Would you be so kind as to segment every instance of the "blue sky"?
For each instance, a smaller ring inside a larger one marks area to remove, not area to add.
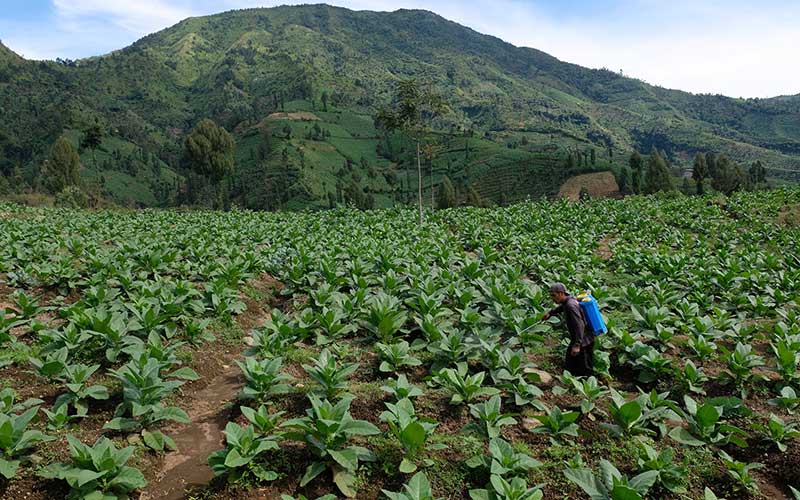
[[[800,93],[800,66],[797,54],[800,43],[800,0],[671,0],[440,0],[436,1],[404,0],[334,0],[327,2],[355,9],[392,10],[400,8],[423,8],[516,45],[538,48],[566,61],[594,68],[605,67],[665,87],[705,93],[717,93],[737,97],[765,97]],[[0,39],[15,51],[30,59],[78,58],[101,54],[126,46],[146,34],[168,27],[186,17],[210,14],[231,9],[303,2],[243,0],[0,0]]]

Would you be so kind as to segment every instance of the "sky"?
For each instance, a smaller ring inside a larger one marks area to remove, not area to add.
[[[326,3],[361,10],[391,11],[401,8],[427,9],[480,32],[495,36],[515,45],[536,48],[565,61],[592,68],[607,68],[655,85],[698,93],[721,94],[734,97],[766,97],[800,94],[800,0],[541,0],[330,0]],[[237,8],[271,6],[305,2],[252,0],[0,0],[0,41],[28,59],[82,58],[106,53],[126,46],[145,35],[173,25],[186,17],[211,14]]]

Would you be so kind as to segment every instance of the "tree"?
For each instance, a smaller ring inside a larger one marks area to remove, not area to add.
[[[660,154],[654,148],[648,160],[646,175],[644,186],[644,193],[651,194],[660,191],[668,191],[673,189],[671,177],[666,162]]]
[[[269,156],[271,152],[272,142],[272,135],[270,130],[268,126],[265,125],[260,128],[260,136],[261,140],[258,147],[258,159],[262,161],[266,160]]]
[[[752,164],[749,171],[750,182],[752,186],[757,187],[761,184],[764,184],[766,181],[766,169],[760,160],[758,160]]]
[[[192,172],[210,181],[216,194],[213,201],[213,207],[222,208],[227,202],[227,186],[220,181],[233,173],[235,164],[234,160],[235,142],[232,136],[222,127],[218,126],[208,118],[200,121],[187,137],[184,146],[184,158]]]
[[[688,176],[684,176],[683,178],[681,191],[686,195],[691,195],[691,191],[692,191],[690,182]]]
[[[697,194],[701,196],[704,192],[703,182],[708,176],[708,166],[705,154],[701,153],[697,153],[694,160],[692,176],[696,183],[697,187]]]
[[[46,190],[52,194],[56,194],[70,186],[79,186],[80,182],[79,172],[80,166],[80,159],[76,150],[70,142],[62,136],[53,145],[50,150],[47,160],[45,160],[42,171],[42,181]]]
[[[448,176],[444,176],[442,183],[439,188],[437,204],[437,208],[442,209],[451,208],[456,206],[457,200],[455,190],[451,181]]]
[[[622,195],[630,194],[631,180],[631,176],[630,169],[624,165],[620,170],[618,181],[619,190]]]
[[[370,193],[365,193],[363,188],[353,178],[344,192],[345,199],[353,204],[357,209],[365,210],[374,208],[374,196]]]
[[[433,166],[434,158],[446,148],[443,145],[435,143],[430,143],[423,146],[422,150],[428,163],[429,171],[429,182],[430,190],[431,208],[435,206],[434,198],[433,175]]]
[[[416,144],[416,156],[418,176],[418,197],[419,219],[421,225],[423,221],[422,190],[421,145],[422,137],[430,120],[444,111],[445,107],[443,100],[429,88],[422,90],[415,79],[398,81],[397,86],[397,92],[391,107],[380,110],[376,118],[376,125],[387,131],[399,130],[412,137]]]
[[[713,179],[717,177],[717,156],[712,152],[708,152],[705,156],[707,167],[708,173],[707,178]]]
[[[101,145],[103,137],[103,132],[96,120],[95,123],[86,129],[83,134],[83,138],[80,145],[82,148],[86,148],[92,151],[92,156],[93,166],[96,167],[96,150]]]
[[[591,197],[589,190],[588,190],[587,186],[583,185],[580,189],[579,194],[579,200],[582,201],[586,201],[590,199]]]
[[[565,162],[565,168],[568,172],[572,171],[575,167],[575,163],[573,154],[570,151],[567,155]]]
[[[328,111],[328,101],[329,97],[327,91],[323,91],[321,96],[321,100],[323,105],[323,111],[326,112]]]
[[[591,165],[593,165],[593,167],[596,163],[596,150],[593,148],[591,148],[590,151],[590,157]]]
[[[218,126],[212,121],[204,118],[191,132],[186,139],[184,152],[190,166],[195,172],[208,178],[214,183],[218,183],[225,177],[233,173],[234,167],[234,158],[235,142],[232,136],[222,127]]]
[[[634,151],[629,158],[629,164],[632,172],[631,193],[641,193],[642,184],[643,164],[643,160],[638,151]]]
[[[466,199],[466,205],[470,206],[481,207],[485,204],[482,198],[479,193],[475,190],[474,186],[469,186]]]
[[[725,155],[720,155],[716,160],[716,175],[712,181],[712,187],[716,190],[728,195],[736,191],[748,188],[749,180],[748,176],[744,169],[739,165],[734,163]]]

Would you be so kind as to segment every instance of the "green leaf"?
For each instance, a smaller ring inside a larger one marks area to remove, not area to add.
[[[243,457],[237,449],[231,449],[228,453],[224,462],[224,465],[229,468],[236,468],[241,467],[248,464],[253,458]]]
[[[136,420],[129,418],[118,417],[111,420],[104,425],[102,429],[124,431],[129,431],[138,428],[138,423]]]
[[[265,469],[259,466],[256,466],[251,469],[258,479],[266,482],[273,481],[278,478],[278,474],[274,471]]]
[[[401,433],[400,438],[405,448],[412,450],[419,448],[426,441],[426,433],[424,428],[419,422],[411,422]]]
[[[183,367],[170,373],[169,377],[192,381],[198,380],[199,378],[198,374],[192,369],[188,367]]]
[[[326,463],[317,461],[319,462],[314,462],[308,466],[305,473],[300,482],[300,488],[305,486],[314,479],[326,469]]]
[[[71,473],[67,475],[67,480],[72,484],[77,484],[77,486],[82,486],[104,476],[106,473],[105,471],[101,472],[94,471],[85,469],[74,469]]]
[[[358,457],[356,451],[350,448],[340,450],[327,450],[332,459],[344,468],[351,471],[355,471],[358,467]]]
[[[93,385],[86,390],[87,396],[97,400],[106,400],[109,398],[109,394],[107,388],[101,385]]]
[[[571,481],[578,485],[582,489],[592,498],[598,497],[602,497],[606,489],[589,469],[581,468],[577,469],[566,469],[563,474]]]
[[[659,477],[661,471],[651,470],[639,474],[631,479],[628,485],[641,494],[645,494],[655,483]]]
[[[695,417],[697,421],[702,427],[706,427],[713,426],[719,419],[720,415],[718,411],[715,406],[709,404],[705,404],[698,409]]]
[[[356,477],[348,471],[341,469],[335,467],[333,474],[333,481],[344,495],[349,498],[353,498],[356,496],[356,492],[354,488]]]
[[[108,486],[120,486],[129,491],[136,489],[144,488],[147,484],[147,482],[140,471],[132,467],[122,466],[124,467],[120,467],[119,471],[115,478],[110,481]]]
[[[474,489],[469,491],[470,499],[473,500],[492,500],[493,497],[488,490],[484,489]]]
[[[15,476],[20,464],[20,461],[10,461],[0,457],[0,475],[4,476],[7,479],[11,479]]]
[[[692,435],[685,429],[682,427],[675,427],[670,431],[668,435],[673,439],[678,442],[690,446],[704,446],[706,443],[696,438]]]
[[[612,500],[642,500],[642,496],[635,490],[631,488],[626,486],[619,485],[614,487],[612,491],[610,496]]]
[[[185,411],[179,408],[175,407],[169,407],[161,410],[156,413],[157,419],[160,420],[169,420],[174,421],[180,423],[190,423],[191,419]]]
[[[628,426],[634,422],[641,417],[642,411],[641,405],[638,401],[634,400],[623,405],[619,410],[618,414],[622,422],[623,422]]]
[[[174,450],[177,448],[174,440],[159,431],[151,432],[144,430],[142,433],[143,440],[146,445],[155,451],[162,452],[167,448]]]
[[[364,436],[381,434],[381,431],[377,427],[369,422],[362,420],[352,420],[343,426],[342,425],[342,430],[353,435],[364,435]]]
[[[399,466],[399,471],[407,474],[412,473],[417,470],[417,465],[405,458],[403,458]]]

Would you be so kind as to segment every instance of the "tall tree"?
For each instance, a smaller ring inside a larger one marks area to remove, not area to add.
[[[101,145],[103,137],[103,132],[98,122],[96,120],[95,123],[89,127],[84,131],[81,143],[81,147],[91,150],[93,166],[96,168],[96,150]]]
[[[758,160],[752,164],[749,170],[750,181],[753,187],[757,187],[761,184],[766,183],[766,170],[761,161]]]
[[[662,191],[668,191],[673,189],[672,181],[666,161],[663,158],[654,148],[648,159],[646,175],[644,183],[644,193],[650,194]]]
[[[442,144],[434,143],[430,143],[423,146],[422,151],[428,163],[428,165],[431,207],[435,208],[434,196],[435,190],[433,184],[433,166],[434,160],[445,148]]]
[[[749,180],[748,176],[744,169],[739,165],[734,163],[725,155],[720,155],[716,160],[716,175],[712,181],[712,187],[718,191],[728,195],[734,192],[748,188]]]
[[[69,186],[78,186],[80,183],[79,171],[80,167],[80,159],[76,150],[68,140],[62,136],[55,142],[51,148],[47,159],[45,160],[42,171],[42,181],[43,185],[47,191],[53,194],[59,193],[65,188]]]
[[[324,90],[321,95],[321,99],[323,106],[323,111],[326,112],[328,111],[328,101],[329,97],[327,92],[328,91]]]
[[[696,183],[697,187],[697,194],[701,196],[704,192],[704,187],[703,185],[704,181],[708,176],[708,166],[706,161],[706,157],[704,153],[697,153],[694,159],[692,174],[692,176]]]
[[[708,172],[707,178],[713,179],[717,177],[717,156],[712,152],[707,152],[705,156]]]
[[[443,100],[431,90],[430,86],[422,89],[415,79],[398,81],[395,98],[392,105],[379,111],[376,118],[376,124],[381,128],[387,131],[399,130],[410,136],[416,142],[416,156],[418,179],[418,198],[419,220],[421,225],[423,221],[422,184],[422,173],[421,160],[422,150],[421,143],[430,121],[445,110],[445,105]]]
[[[631,182],[631,178],[630,169],[626,166],[621,166],[618,181],[619,190],[622,195],[630,194]]]
[[[628,162],[632,172],[631,192],[637,194],[641,192],[643,172],[643,160],[638,151],[634,151],[631,155]]]
[[[217,126],[212,120],[204,119],[195,127],[187,137],[184,144],[184,155],[187,162],[192,171],[209,180],[214,186],[217,198],[213,203],[220,209],[226,201],[227,191],[223,189],[222,180],[233,173],[235,164],[234,160],[235,142],[232,136],[223,127]]]
[[[481,207],[484,206],[484,202],[482,198],[479,193],[475,190],[474,186],[470,185],[467,192],[466,200],[466,204],[469,206]]]
[[[445,175],[439,188],[437,204],[437,208],[442,209],[450,208],[455,206],[457,202],[455,189],[449,177]]]
[[[204,119],[194,128],[185,141],[185,154],[190,166],[195,172],[209,178],[213,183],[218,183],[225,177],[233,173],[234,169],[234,162],[235,142],[232,136],[223,127],[217,126],[212,120]]]

